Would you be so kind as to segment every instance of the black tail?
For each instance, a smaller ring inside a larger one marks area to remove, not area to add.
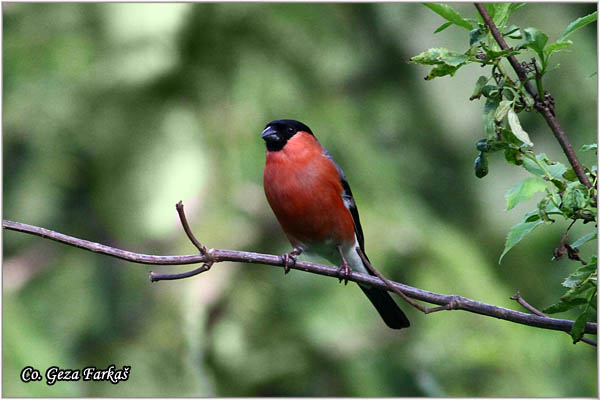
[[[375,288],[369,288],[359,285],[360,287],[380,314],[387,326],[393,329],[402,329],[410,326],[410,322],[404,313],[395,302],[388,292]]]

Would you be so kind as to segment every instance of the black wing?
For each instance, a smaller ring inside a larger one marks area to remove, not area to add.
[[[344,204],[348,208],[351,213],[353,220],[354,224],[354,228],[357,238],[360,247],[363,253],[366,257],[364,242],[364,237],[357,208],[352,194],[351,189],[343,171],[339,165],[334,161],[332,156],[324,147],[323,149],[324,155],[333,162],[339,174],[340,180],[343,190],[342,196]]]

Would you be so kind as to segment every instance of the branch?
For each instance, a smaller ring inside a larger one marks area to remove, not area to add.
[[[520,290],[517,290],[514,296],[511,297],[511,299],[516,301],[529,311],[536,315],[544,317],[549,317],[544,313],[534,307],[524,300],[520,294]],[[595,341],[582,337],[580,340],[584,342],[593,346],[597,347],[597,343]]]
[[[35,235],[62,243],[135,263],[159,265],[179,265],[199,263],[239,262],[284,267],[284,260],[279,256],[251,252],[217,249],[209,249],[203,254],[172,256],[161,256],[141,254],[111,247],[66,235],[43,228],[3,219],[3,228],[6,229]],[[388,280],[390,286],[412,298],[441,306],[449,310],[462,310],[539,328],[569,332],[574,322],[569,320],[564,320],[529,314],[484,303],[455,295],[440,294],[416,288]],[[336,278],[340,277],[336,268],[305,261],[298,261],[289,268]],[[386,283],[377,277],[356,273],[352,273],[347,280],[371,285],[384,290],[390,290]],[[586,333],[597,334],[597,324],[588,322],[585,329]],[[201,272],[201,268],[180,275],[191,276]]]
[[[547,99],[544,93],[536,93],[528,80],[527,75],[513,54],[507,58],[520,80],[524,84],[526,89],[536,101],[535,108],[544,118],[563,150],[568,160],[581,183],[590,189],[593,186],[589,180],[568,139],[564,131],[555,117],[550,103]],[[485,7],[480,3],[474,3],[479,13],[490,30],[493,37],[500,46],[502,50],[507,50],[509,47],[494,23]]]

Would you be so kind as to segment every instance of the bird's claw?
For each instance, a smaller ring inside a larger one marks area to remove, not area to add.
[[[295,248],[292,252],[286,253],[281,256],[284,264],[283,266],[284,268],[284,274],[286,274],[290,271],[291,267],[295,266],[297,258],[297,257],[301,252],[300,250]]]
[[[345,285],[347,285],[348,281],[348,276],[349,278],[352,274],[352,270],[348,264],[349,263],[343,262],[339,268],[338,271],[339,282],[340,284],[343,280]]]

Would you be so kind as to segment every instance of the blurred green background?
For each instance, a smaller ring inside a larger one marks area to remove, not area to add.
[[[468,48],[466,31],[455,26],[436,36],[432,33],[444,20],[420,4],[3,4],[3,217],[102,243],[147,254],[189,254],[195,251],[179,225],[174,205],[182,199],[196,235],[206,246],[280,254],[291,249],[266,203],[262,187],[264,145],[259,133],[272,119],[293,118],[308,124],[345,170],[360,210],[369,257],[389,278],[432,291],[458,295],[520,310],[509,297],[518,289],[529,302],[543,309],[563,294],[562,279],[578,265],[566,260],[551,262],[552,253],[567,225],[563,220],[537,231],[512,250],[500,267],[497,262],[508,229],[536,204],[533,200],[506,213],[504,193],[527,174],[504,163],[499,153],[490,158],[490,175],[479,181],[472,171],[476,140],[482,137],[482,102],[468,100],[481,68],[464,66],[455,77],[424,81],[427,68],[406,63],[408,58],[430,47]],[[279,268],[224,263],[199,276],[181,281],[148,283],[149,266],[133,264],[14,232],[3,231],[3,396],[520,396],[597,396],[596,349],[584,344],[573,345],[567,334],[527,327],[459,311],[423,315],[405,306],[413,327],[400,331],[388,330],[356,285],[341,286],[337,280],[295,271],[285,277]],[[558,116],[576,149],[597,139],[596,24],[573,35],[573,49],[554,58],[562,67],[549,75],[546,85],[556,99]],[[73,369],[131,365],[130,380],[119,383],[21,383],[19,373],[29,364],[43,372],[52,365]],[[509,23],[540,28],[554,41],[571,21],[595,10],[596,4],[535,4],[519,9]],[[552,135],[539,115],[526,115],[521,118],[538,151],[567,163]],[[463,15],[476,17],[472,4],[454,4]],[[576,225],[573,239],[594,228]],[[595,241],[583,247],[584,258],[595,252]],[[184,271],[186,267],[158,267],[158,271]],[[582,161],[593,164],[594,154],[585,153]]]

